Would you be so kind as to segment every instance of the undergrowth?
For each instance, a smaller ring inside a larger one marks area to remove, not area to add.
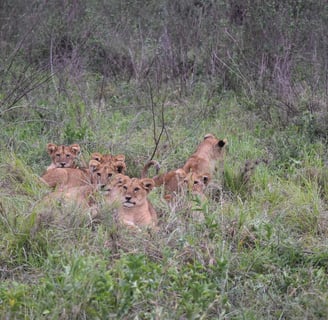
[[[132,106],[132,101],[121,98],[126,109],[117,107],[120,98],[116,96],[116,105],[100,106],[81,106],[81,102],[71,103],[63,102],[67,109],[57,109],[50,104],[47,116],[63,120],[41,131],[39,123],[26,122],[24,128],[13,121],[1,132],[0,199],[0,319],[293,319],[325,319],[328,315],[328,270],[327,157],[324,142],[307,139],[306,133],[291,127],[279,131],[258,119],[256,115],[238,105],[235,96],[227,94],[211,104],[203,95],[182,101],[173,96],[162,103],[160,97],[152,114],[148,96],[139,96],[138,101],[145,101],[143,106]],[[102,223],[91,227],[89,219],[79,208],[42,201],[49,191],[38,180],[49,161],[46,151],[46,143],[81,143],[83,156],[87,159],[94,151],[126,154],[129,175],[139,176],[143,165],[157,147],[154,157],[162,163],[162,171],[180,167],[208,131],[228,141],[228,150],[224,166],[217,173],[209,186],[207,203],[195,199],[186,199],[187,205],[170,206],[165,202],[160,188],[152,192],[150,198],[159,214],[159,231],[132,232],[118,226],[115,221],[113,208],[101,208]],[[190,212],[201,212],[205,219],[199,222]],[[35,227],[40,216],[51,217],[39,225]],[[157,140],[163,128],[161,139]]]

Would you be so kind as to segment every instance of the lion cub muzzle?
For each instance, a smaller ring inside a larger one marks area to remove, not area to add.
[[[125,196],[125,201],[123,202],[123,206],[127,208],[130,208],[135,206],[136,204],[137,203],[132,201],[131,202],[132,196]]]

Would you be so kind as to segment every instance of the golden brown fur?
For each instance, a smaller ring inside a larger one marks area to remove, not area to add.
[[[82,186],[90,183],[90,173],[88,169],[68,168],[55,168],[47,171],[42,175],[41,180],[47,185],[52,188],[69,188],[73,187]]]
[[[169,172],[154,176],[153,178],[156,187],[164,186],[164,198],[169,201],[176,195],[180,192],[183,187],[184,181],[186,174],[183,169],[179,168],[180,169],[168,171]],[[144,178],[148,175],[148,170],[151,166],[155,166],[157,173],[160,167],[157,161],[151,160],[147,162],[142,171],[141,177]]]
[[[89,165],[89,175],[84,184],[78,185],[75,179],[77,177],[76,173],[79,172],[79,169],[60,169],[52,169],[46,173],[60,174],[55,176],[55,181],[62,177],[64,173],[70,173],[74,170],[74,174],[70,174],[69,177],[70,181],[60,181],[62,183],[58,189],[48,195],[47,198],[52,199],[56,199],[62,202],[68,203],[73,203],[83,209],[90,209],[92,221],[98,215],[98,205],[97,200],[99,196],[98,192],[103,190],[113,180],[114,172],[113,168],[108,163],[101,163],[95,160],[90,160]]]
[[[194,172],[189,172],[185,178],[184,181],[186,191],[190,193],[195,195],[199,195],[201,198],[205,198],[204,192],[207,186],[211,179],[210,175],[208,173],[202,174],[198,174]]]
[[[48,195],[47,194],[47,198],[60,200],[62,202],[70,202],[85,209],[89,208],[95,205],[95,193],[96,191],[95,186],[91,185],[84,185],[82,186],[72,187],[64,189],[59,189],[52,192]]]
[[[122,154],[114,155],[116,156],[109,154],[103,154],[96,152],[91,155],[91,159],[94,160],[96,160],[101,163],[107,163],[112,165],[115,170],[116,174],[117,173],[125,174],[127,168],[126,165],[125,160],[125,156]]]
[[[227,143],[227,139],[218,139],[212,134],[207,134],[202,142],[198,146],[196,150],[189,158],[186,162],[183,168],[186,173],[193,172],[200,174],[204,174],[208,173],[212,175],[215,171],[217,162],[219,160],[223,160],[225,155],[225,147]]]
[[[116,174],[108,183],[100,188],[100,190],[107,204],[111,205],[115,202],[120,202],[120,200],[122,192],[122,186],[129,183],[130,179],[131,178],[127,176],[122,174]]]
[[[89,164],[90,178],[91,183],[95,185],[98,185],[99,188],[101,188],[107,184],[116,173],[116,171],[112,164],[106,162],[102,163],[96,160],[90,160]]]
[[[136,178],[132,178],[126,183],[122,187],[121,202],[122,206],[118,210],[118,217],[120,222],[128,226],[133,227],[140,227],[145,226],[156,227],[157,223],[157,214],[147,197],[149,193],[155,185],[154,180],[147,178],[140,179]]]
[[[49,155],[51,159],[51,163],[49,167],[48,165],[47,171],[48,170],[56,168],[75,168],[77,167],[76,162],[78,155],[79,157],[80,151],[80,146],[77,144],[73,144],[69,146],[61,145],[57,145],[52,143],[48,143],[47,146],[47,150]]]

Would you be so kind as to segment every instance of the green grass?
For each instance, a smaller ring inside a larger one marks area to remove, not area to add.
[[[306,134],[290,128],[279,130],[262,122],[255,114],[238,105],[236,98],[231,94],[206,100],[206,87],[200,85],[193,95],[182,100],[172,92],[165,100],[165,131],[155,156],[166,170],[179,167],[192,152],[205,134],[211,132],[229,141],[228,150],[223,172],[218,173],[211,182],[208,203],[193,201],[191,206],[171,208],[162,200],[161,190],[154,190],[150,197],[160,216],[160,229],[158,233],[147,231],[135,233],[118,227],[115,223],[112,208],[102,207],[103,222],[95,228],[88,227],[88,218],[79,208],[42,201],[48,191],[37,181],[49,161],[45,148],[47,142],[62,143],[78,142],[86,159],[94,151],[126,154],[129,175],[138,176],[144,163],[154,151],[154,117],[156,121],[156,136],[161,131],[161,96],[157,97],[153,118],[147,93],[134,91],[127,85],[121,88],[110,88],[116,93],[105,106],[100,106],[102,113],[97,112],[98,104],[84,105],[78,100],[69,103],[62,98],[62,109],[54,103],[56,99],[49,97],[47,114],[48,120],[63,119],[59,130],[57,124],[25,122],[25,126],[18,126],[16,120],[9,121],[1,132],[0,199],[0,319],[324,319],[328,317],[328,238],[326,149],[323,142],[307,139]],[[255,167],[246,183],[241,174],[247,160],[268,159]],[[204,222],[194,221],[189,210],[200,210],[204,215]],[[48,215],[51,219],[35,230],[35,225],[41,215]]]

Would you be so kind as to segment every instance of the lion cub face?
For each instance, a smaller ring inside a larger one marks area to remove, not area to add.
[[[153,177],[156,186],[164,185],[164,198],[168,201],[172,200],[173,198],[179,194],[180,194],[184,187],[184,179],[185,179],[187,175],[183,169],[179,168],[180,169],[170,171],[161,175]]]
[[[73,144],[69,146],[62,145],[58,146],[56,144],[48,143],[47,145],[47,149],[48,153],[50,156],[51,160],[51,164],[47,169],[47,170],[55,168],[76,168],[75,161],[78,156],[80,152],[80,146],[77,144]]]
[[[206,188],[206,187],[210,181],[210,174],[206,173],[207,174],[199,174],[192,172],[191,172],[185,177],[184,182],[185,190],[193,194],[203,195]]]
[[[91,159],[94,160],[99,161],[97,162],[111,164],[113,167],[116,173],[119,173],[124,174],[126,170],[125,156],[122,154],[117,155],[105,154],[104,155],[100,153],[96,152],[91,155]]]
[[[127,208],[131,208],[140,206],[147,202],[147,196],[150,191],[154,188],[155,184],[153,180],[154,179],[147,178],[141,179],[135,178],[131,178],[130,181],[122,186],[122,203],[123,207]]]
[[[99,188],[103,188],[108,184],[115,174],[116,173],[114,167],[109,163],[101,163],[96,160],[90,160],[89,165],[90,175],[90,179],[92,184],[98,186]]]
[[[127,176],[122,174],[115,174],[111,180],[105,185],[100,188],[101,193],[104,195],[105,199],[108,204],[111,204],[116,201],[120,201],[121,199],[120,200],[122,193],[122,186],[128,184],[130,180],[131,179]]]

